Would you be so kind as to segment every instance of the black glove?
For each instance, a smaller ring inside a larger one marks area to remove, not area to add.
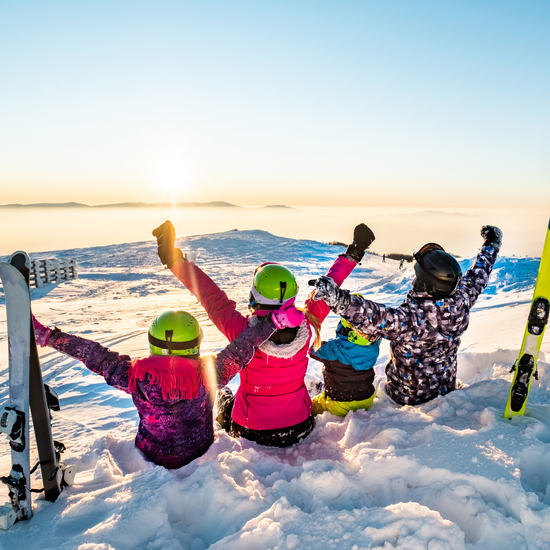
[[[492,245],[500,247],[502,243],[502,237],[503,235],[501,230],[495,226],[487,225],[482,227],[481,231],[481,235],[484,240],[484,245]]]
[[[183,259],[183,255],[180,249],[174,247],[175,239],[175,230],[173,225],[168,219],[165,223],[161,224],[158,228],[154,229],[152,233],[157,239],[158,251],[158,255],[162,263],[171,269],[176,262]]]
[[[317,279],[308,281],[310,286],[315,286],[316,290],[313,296],[313,300],[322,300],[330,307],[334,310],[343,308],[346,309],[349,304],[349,291],[342,290],[338,286],[330,277],[322,276]]]
[[[366,249],[374,242],[375,238],[374,234],[370,228],[366,224],[361,223],[354,228],[353,243],[349,245],[346,251],[346,254],[358,263],[362,260]]]

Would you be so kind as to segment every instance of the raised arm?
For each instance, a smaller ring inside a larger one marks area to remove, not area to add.
[[[352,271],[357,263],[346,255],[339,255],[329,270],[327,274],[339,287],[342,284]],[[315,316],[321,322],[325,319],[330,312],[330,309],[323,300],[314,300],[314,290],[308,297],[304,306],[307,311]]]
[[[344,289],[340,289],[333,280],[327,277],[321,277],[315,281],[316,290],[315,299],[324,301],[333,312],[342,317],[362,333],[369,337],[381,337],[391,340],[396,338],[419,322],[417,316],[408,311],[406,305],[394,308],[357,296]]]
[[[131,358],[126,355],[121,355],[116,352],[112,351],[98,343],[84,338],[65,333],[57,328],[52,330],[44,326],[33,317],[34,328],[37,342],[43,347],[47,346],[80,361],[91,371],[104,377],[107,384],[129,393],[128,386],[128,370],[131,364]]]
[[[217,286],[218,285],[194,263],[184,259],[172,266],[171,271],[197,299],[203,307],[216,327],[231,341],[238,337],[247,327],[246,317],[236,310],[236,302],[228,298],[227,294]]]
[[[484,239],[484,243],[471,268],[465,273],[460,282],[457,291],[466,295],[469,301],[470,307],[472,307],[480,294],[486,287],[488,283],[490,274],[496,261],[502,242],[502,233],[499,228],[492,226],[483,226],[481,230],[481,234]]]
[[[362,260],[366,250],[375,239],[375,237],[371,229],[364,224],[360,224],[354,228],[354,235],[353,242],[348,247],[345,254],[339,256],[328,271],[326,276],[331,278],[335,282],[337,286],[341,286],[357,264]],[[306,301],[305,308],[322,322],[330,312],[330,308],[321,300],[315,300],[312,292]]]
[[[154,230],[153,234],[157,239],[159,257],[162,263],[167,266],[178,279],[197,299],[206,311],[209,317],[219,330],[231,341],[247,328],[247,320],[240,312],[236,311],[236,303],[228,298],[227,294],[218,287],[216,283],[197,266],[183,257],[182,251],[175,247],[175,231],[171,222],[167,221]]]

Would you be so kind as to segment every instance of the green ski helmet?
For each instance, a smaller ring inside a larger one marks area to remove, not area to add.
[[[148,338],[151,354],[158,355],[195,356],[200,355],[200,343],[203,337],[203,333],[196,319],[190,314],[182,310],[169,310],[158,316],[151,324],[148,334]]]
[[[354,330],[347,320],[342,317],[337,327],[336,332],[339,338],[346,340],[357,345],[365,346],[373,344],[377,339],[371,339],[362,335]],[[354,295],[363,298],[362,294],[354,293]]]
[[[254,274],[253,282],[249,298],[249,307],[252,309],[277,309],[288,300],[296,296],[298,292],[298,285],[294,276],[288,268],[276,263],[267,262],[257,267]]]

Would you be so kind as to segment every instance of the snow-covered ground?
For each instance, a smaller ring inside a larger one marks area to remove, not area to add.
[[[303,442],[289,449],[266,448],[244,440],[234,440],[218,428],[215,442],[205,456],[174,472],[148,463],[132,445],[138,416],[129,396],[106,385],[80,363],[47,349],[40,351],[44,378],[60,394],[62,410],[54,415],[53,434],[67,446],[65,461],[78,465],[76,484],[64,491],[56,503],[35,499],[34,518],[0,534],[0,549],[72,549],[87,550],[128,549],[245,550],[268,549],[405,549],[454,550],[463,549],[550,549],[550,337],[545,341],[539,360],[539,381],[534,381],[525,416],[508,420],[501,418],[512,378],[509,370],[519,351],[539,260],[503,258],[498,261],[489,286],[473,311],[471,324],[462,341],[458,372],[463,388],[422,406],[394,408],[382,402],[342,419],[326,413],[317,418],[315,431]],[[34,314],[43,322],[99,341],[113,349],[135,357],[147,353],[146,328],[159,312],[176,306],[196,315],[205,330],[203,353],[216,352],[227,343],[189,292],[159,263],[153,241],[112,246],[61,251],[36,257],[75,257],[80,265],[79,279],[32,290]],[[307,280],[324,273],[341,249],[319,242],[281,238],[262,231],[242,231],[181,238],[181,248],[198,253],[197,262],[245,311],[253,267],[264,261],[280,261],[295,271],[300,284],[299,302],[308,294]],[[410,287],[412,266],[400,271],[396,262],[369,255],[344,286],[386,303],[399,304]],[[4,298],[0,293],[0,404],[7,398],[7,342]],[[9,448],[6,440],[0,442],[0,474],[9,473]],[[323,323],[324,339],[332,336],[338,320],[333,314]],[[383,343],[377,369],[388,361],[389,347]],[[311,360],[308,371],[318,375],[321,365]],[[0,504],[8,492],[0,489]],[[461,261],[465,270],[472,259]]]

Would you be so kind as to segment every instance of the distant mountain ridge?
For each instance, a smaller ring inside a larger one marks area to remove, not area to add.
[[[89,205],[75,202],[57,203],[8,204],[0,205],[0,208],[154,208],[172,207],[183,208],[202,208],[206,207],[215,208],[245,208],[245,207],[222,201],[203,202],[166,203],[127,202],[101,205]],[[258,208],[278,208],[293,209],[285,205],[266,205]]]

